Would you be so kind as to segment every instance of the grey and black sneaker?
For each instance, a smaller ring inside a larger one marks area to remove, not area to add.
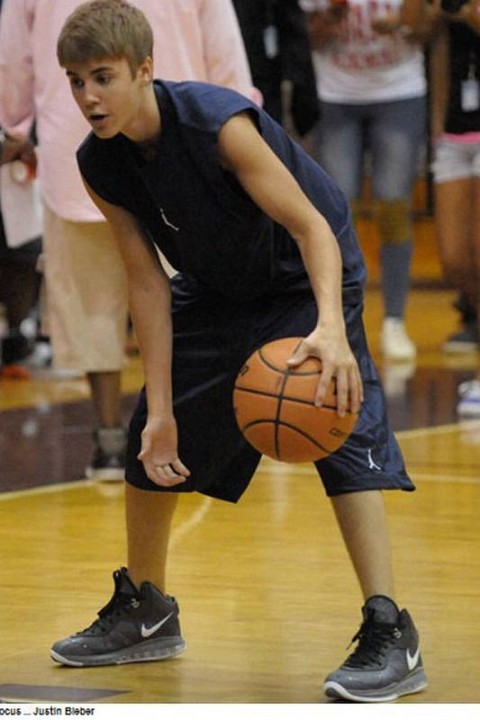
[[[421,658],[418,633],[407,610],[400,611],[394,602],[385,596],[376,595],[370,598],[362,609],[363,623],[352,641],[359,641],[354,651],[340,667],[326,678],[324,685],[324,693],[330,698],[364,702],[379,702],[392,701],[403,695],[419,692],[428,686]]]
[[[161,660],[170,658],[182,652],[186,645],[181,635],[178,605],[174,598],[164,595],[150,582],[143,582],[139,589],[133,583],[126,568],[122,568],[113,574],[115,590],[110,602],[98,613],[99,617],[85,630],[55,643],[51,650],[51,656],[55,661],[65,665],[77,667],[110,665]]]
[[[90,464],[86,469],[86,478],[91,479],[110,481],[120,481],[124,479],[125,473],[126,431],[123,427],[118,427],[114,428],[100,428],[93,433],[93,437],[95,445],[93,456]]]

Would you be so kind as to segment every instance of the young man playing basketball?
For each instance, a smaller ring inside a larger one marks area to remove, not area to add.
[[[151,31],[142,13],[122,0],[94,0],[79,7],[65,23],[58,42],[58,57],[70,80],[73,96],[93,130],[79,150],[78,161],[89,192],[113,228],[128,274],[130,308],[142,356],[146,382],[130,427],[126,480],[128,567],[115,572],[115,595],[89,629],[54,644],[52,658],[67,665],[86,666],[160,659],[178,654],[184,648],[175,601],[165,594],[165,568],[169,531],[179,492],[197,491],[232,503],[240,500],[261,458],[237,429],[232,403],[233,384],[240,367],[254,349],[276,338],[296,335],[305,338],[290,362],[297,365],[312,354],[324,363],[316,401],[321,404],[327,383],[336,375],[339,415],[349,406],[361,414],[355,430],[341,450],[315,464],[334,509],[365,599],[359,645],[339,669],[328,676],[324,687],[328,696],[362,700],[388,700],[423,689],[426,685],[415,627],[406,611],[399,611],[395,603],[387,525],[381,490],[390,488],[413,489],[386,417],[382,390],[366,344],[362,321],[364,265],[344,197],[325,174],[266,113],[240,95],[212,85],[153,81]],[[159,261],[155,245],[179,272],[170,282]]]

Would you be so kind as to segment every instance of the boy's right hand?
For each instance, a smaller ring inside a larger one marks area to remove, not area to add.
[[[178,457],[177,450],[177,427],[174,417],[167,418],[155,418],[149,419],[142,433],[142,449],[137,458],[143,463],[148,478],[157,485],[164,487],[172,487],[185,481],[191,474]]]

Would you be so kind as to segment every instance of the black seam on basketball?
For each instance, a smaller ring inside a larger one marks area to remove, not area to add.
[[[244,426],[244,431],[245,431],[258,424],[271,424],[275,425],[274,435],[275,441],[275,452],[277,459],[281,460],[281,454],[279,451],[277,443],[277,437],[278,427],[286,427],[293,430],[298,434],[302,436],[318,448],[327,454],[331,454],[333,452],[322,445],[315,439],[295,425],[280,420],[280,421],[269,419],[259,419],[254,421],[253,421]]]
[[[236,383],[235,387],[235,391],[240,391],[251,394],[256,395],[260,395],[273,398],[277,398],[278,394],[273,392],[269,392],[264,390],[258,390],[248,387],[244,387]]]
[[[280,398],[307,405],[314,406],[314,401],[306,400],[298,397],[283,393],[269,392],[265,390],[256,390],[251,388],[243,387],[237,384],[235,387],[235,390],[253,394],[254,395],[259,395],[274,398]],[[328,405],[324,404],[323,406],[333,409],[337,406]],[[286,384],[286,378],[284,383],[282,383],[282,387],[284,388]]]
[[[273,399],[279,399],[280,395],[276,393],[270,392],[263,390],[257,390],[236,384],[235,391],[240,391],[245,393],[249,393],[253,395],[259,395],[272,398]],[[282,400],[283,400],[305,405],[309,406],[313,406],[315,405],[314,401],[310,401],[297,397],[285,394],[281,396]],[[338,406],[323,403],[321,408],[332,410],[336,410]],[[346,414],[353,414],[351,410],[347,409]]]
[[[275,451],[278,458],[280,457],[279,444],[279,434],[278,429],[282,403],[284,398],[283,392],[289,376],[289,369],[287,368],[283,373],[283,380],[278,395],[277,411],[276,413],[275,424],[274,437]]]
[[[282,395],[282,400],[288,402],[292,402],[297,404],[301,404],[309,406],[315,406],[315,402],[302,399],[298,397],[287,395]],[[324,402],[319,408],[320,409],[337,410],[337,405],[331,405]],[[346,412],[348,414],[353,414],[351,410],[347,409]],[[268,394],[266,393],[258,393],[261,394]],[[277,397],[274,394],[273,397]]]
[[[263,363],[269,368],[281,374],[285,373],[286,371],[290,371],[290,367],[286,369],[273,364],[265,356],[262,352],[262,347],[258,351],[259,356]],[[310,371],[299,371],[298,367],[293,367],[295,368],[291,368],[293,374],[299,376],[305,376],[318,375],[322,374],[320,370]],[[294,353],[297,348],[295,348]]]

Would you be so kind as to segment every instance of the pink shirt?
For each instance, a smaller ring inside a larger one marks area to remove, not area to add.
[[[4,0],[0,17],[0,125],[7,131],[18,134],[28,134],[34,117],[36,118],[40,152],[38,172],[45,202],[57,215],[72,221],[96,221],[104,219],[86,194],[75,159],[75,150],[91,129],[74,102],[64,70],[59,67],[56,57],[56,42],[63,23],[72,10],[80,4],[80,0]],[[231,0],[132,0],[149,19],[155,34],[154,62],[155,76],[171,80],[199,80],[230,87],[257,100],[237,19]]]

